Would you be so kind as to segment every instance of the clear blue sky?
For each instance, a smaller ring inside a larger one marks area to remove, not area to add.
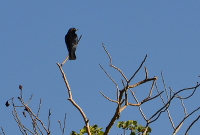
[[[80,30],[76,33],[83,36],[80,42],[76,53],[77,57],[77,61],[68,61],[63,68],[67,75],[73,94],[74,100],[82,107],[90,121],[90,125],[97,124],[101,127],[105,128],[113,115],[117,104],[108,101],[100,95],[99,90],[114,100],[115,98],[115,86],[107,77],[98,65],[100,62],[104,67],[122,88],[121,81],[122,77],[114,70],[108,66],[109,62],[108,58],[101,45],[103,42],[111,55],[115,65],[122,69],[129,79],[138,67],[147,53],[149,55],[145,64],[149,72],[149,77],[159,76],[158,85],[160,90],[164,90],[163,89],[160,73],[163,69],[167,87],[171,86],[174,92],[186,87],[195,86],[196,82],[199,81],[200,69],[199,59],[200,57],[200,0],[186,1],[175,0],[161,1],[152,0],[148,1],[77,1],[63,0],[61,1],[0,1],[0,55],[1,53],[0,61],[1,65],[0,76],[0,124],[8,135],[21,134],[12,116],[12,107],[6,108],[4,104],[8,99],[19,95],[18,84],[23,85],[24,98],[27,102],[31,94],[35,94],[29,106],[36,112],[39,103],[39,99],[42,98],[41,119],[47,124],[47,119],[48,109],[52,108],[51,125],[52,134],[61,134],[57,120],[63,120],[65,112],[67,115],[67,123],[66,134],[68,134],[73,130],[78,132],[84,125],[83,119],[79,113],[71,104],[67,99],[68,97],[67,90],[64,83],[56,62],[62,62],[68,54],[64,40],[64,37],[70,27],[74,27]],[[166,113],[161,116],[159,120],[151,125],[154,135],[162,134],[167,135],[171,134],[172,129]],[[128,107],[122,114],[119,120],[138,120],[140,124],[145,124],[136,107]],[[176,126],[183,116],[183,111],[179,100],[173,100],[174,105],[170,109]],[[142,106],[148,118],[157,109],[162,105],[159,98]],[[133,89],[140,100],[146,97],[150,88],[151,84],[147,84]],[[199,106],[199,89],[193,99],[185,101],[188,113]],[[187,120],[178,134],[181,135],[185,132],[185,128],[199,115],[199,111],[191,119]],[[145,78],[144,70],[142,69],[132,83],[133,84]],[[191,129],[190,134],[200,133],[199,122]],[[123,133],[122,130],[117,129],[115,124],[110,134],[113,135]],[[21,116],[21,119],[28,123],[28,119]],[[130,102],[135,103],[130,94]],[[23,110],[19,108],[19,113]]]

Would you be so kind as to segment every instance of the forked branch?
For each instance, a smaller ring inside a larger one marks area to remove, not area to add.
[[[145,79],[133,85],[129,85],[130,81],[134,78],[139,71],[143,65],[147,57],[147,54],[137,70],[136,71],[129,80],[127,78],[121,69],[113,65],[111,56],[104,45],[103,43],[102,45],[106,53],[107,54],[110,61],[110,67],[111,67],[117,70],[122,76],[125,80],[126,81],[125,83],[122,79],[122,83],[124,88],[121,90],[118,89],[118,85],[114,80],[100,64],[100,66],[102,69],[111,80],[116,86],[117,90],[117,101],[115,101],[106,96],[101,92],[102,95],[108,100],[112,102],[116,102],[117,103],[117,107],[115,111],[114,115],[110,121],[104,133],[104,135],[108,135],[109,132],[112,127],[117,119],[119,119],[121,113],[126,107],[130,105],[131,106],[139,106],[144,103],[153,99],[159,96],[162,92],[159,94],[153,97],[151,97],[155,82],[158,78],[157,77],[149,78],[148,77],[148,72],[146,66],[145,69]],[[148,97],[141,102],[136,104],[129,103],[128,98],[128,91],[130,88],[134,88],[149,81],[153,81],[153,83],[150,90]]]

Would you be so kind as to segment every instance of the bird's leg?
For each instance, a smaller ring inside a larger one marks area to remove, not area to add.
[[[66,62],[68,60],[69,56],[68,55],[62,63],[61,66],[63,66]]]

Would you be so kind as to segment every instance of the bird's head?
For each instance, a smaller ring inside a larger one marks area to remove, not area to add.
[[[79,29],[74,28],[70,28],[70,31],[73,31],[75,32]]]

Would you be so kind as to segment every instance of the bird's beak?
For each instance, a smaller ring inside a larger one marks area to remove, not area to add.
[[[77,32],[79,29],[76,29]]]

